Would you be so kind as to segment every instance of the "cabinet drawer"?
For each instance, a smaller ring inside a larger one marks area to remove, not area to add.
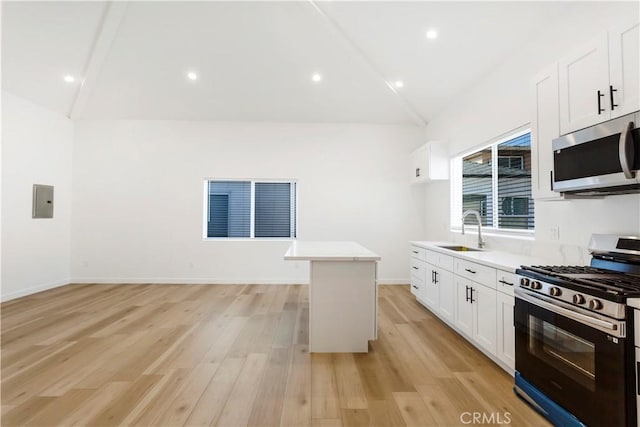
[[[449,271],[453,271],[453,256],[443,254],[433,251],[426,250],[426,261],[431,264]]]
[[[455,266],[455,273],[460,276],[470,279],[476,282],[480,283],[493,289],[496,289],[496,269],[472,262],[456,258],[454,262]]]
[[[427,265],[425,262],[415,258],[411,258],[411,276],[419,279],[423,281],[425,280],[427,272]]]
[[[516,284],[516,275],[513,273],[500,270],[497,270],[496,287],[497,290],[508,295],[513,296],[514,294],[514,287]]]
[[[410,253],[410,254],[412,258],[416,258],[421,260],[426,261],[426,249],[415,246],[411,246]]]
[[[411,293],[415,296],[421,299],[423,299],[424,284],[422,280],[419,279],[414,276],[411,277],[410,287]]]

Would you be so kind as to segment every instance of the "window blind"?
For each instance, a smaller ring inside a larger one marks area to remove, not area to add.
[[[256,182],[255,187],[255,237],[295,237],[292,233],[292,191],[292,183],[280,183]]]
[[[213,238],[296,238],[296,182],[217,181],[207,181],[207,224],[206,237]]]
[[[251,221],[251,182],[243,181],[209,181],[209,213],[208,218],[207,237],[223,237],[246,238],[250,237]]]
[[[493,226],[493,208],[492,177],[492,151],[490,147],[487,149],[474,153],[463,158],[462,202],[462,206],[463,212],[470,210],[477,210],[480,214],[483,226]],[[470,216],[465,219],[465,223],[470,224],[476,224],[476,220],[474,216]]]
[[[497,148],[497,154],[499,158],[507,158],[511,160],[498,166],[497,176],[498,222],[500,228],[521,229],[534,229],[534,204],[531,186],[531,133],[526,133],[499,144]],[[512,161],[515,159],[522,159],[519,161]]]
[[[483,226],[511,229],[534,230],[534,205],[531,186],[531,136],[530,131],[517,136],[468,155],[462,159],[462,211],[473,209],[480,212]],[[464,223],[475,224],[475,217],[468,217]]]

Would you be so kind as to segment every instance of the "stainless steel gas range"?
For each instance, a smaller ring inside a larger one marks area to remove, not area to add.
[[[516,271],[519,277],[519,286],[515,289],[516,367],[515,391],[557,426],[637,426],[639,421],[640,337],[634,341],[634,334],[640,336],[640,238],[627,236],[593,235],[589,247],[592,257],[591,266],[524,266]]]

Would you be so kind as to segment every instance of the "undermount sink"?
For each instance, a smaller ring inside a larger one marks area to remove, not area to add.
[[[481,249],[472,248],[465,246],[448,246],[444,245],[446,246],[436,246],[438,247],[449,250],[461,252],[470,251],[481,251]]]

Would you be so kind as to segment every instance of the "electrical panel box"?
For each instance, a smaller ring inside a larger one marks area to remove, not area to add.
[[[53,218],[54,187],[45,185],[33,184],[33,203],[32,218]]]

